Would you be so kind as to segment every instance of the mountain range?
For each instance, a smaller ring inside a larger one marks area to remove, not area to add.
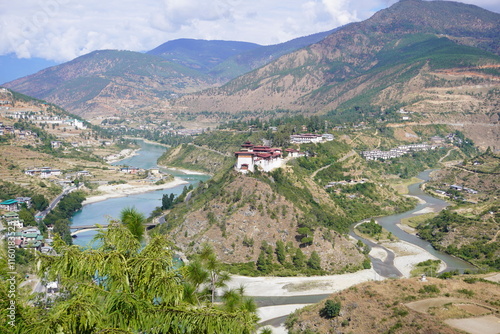
[[[272,46],[261,46],[249,43],[221,41],[181,40],[168,42],[144,54],[127,51],[96,51],[71,61],[5,84],[9,88],[62,105],[70,111],[87,118],[98,116],[121,115],[134,111],[167,113],[176,116],[186,112],[204,119],[219,112],[230,113],[234,117],[271,115],[277,112],[326,115],[337,122],[358,121],[371,117],[383,120],[402,108],[417,122],[442,122],[490,126],[498,121],[500,50],[500,15],[475,6],[448,1],[403,0],[363,21],[349,24],[335,30]]]
[[[164,103],[180,94],[187,94],[217,86],[289,52],[316,42],[327,36],[329,31],[295,39],[281,44],[266,46],[251,43],[230,41],[182,39],[167,42],[146,53],[114,50],[98,50],[59,65],[47,68],[36,73],[7,83],[3,86],[37,98],[44,99],[60,105],[74,113],[90,119],[101,116],[124,115],[132,111],[143,110],[149,111],[167,108]]]

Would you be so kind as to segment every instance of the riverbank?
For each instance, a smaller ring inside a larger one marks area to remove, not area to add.
[[[89,204],[102,201],[113,198],[124,197],[130,195],[172,188],[184,184],[190,183],[180,178],[175,177],[173,181],[158,185],[148,185],[140,184],[136,185],[130,184],[106,185],[102,185],[97,188],[99,195],[89,196],[82,204],[83,205]]]
[[[373,269],[367,269],[356,272],[338,275],[303,277],[261,277],[231,276],[231,280],[227,283],[229,288],[237,288],[244,285],[245,291],[245,295],[252,296],[282,297],[287,296],[319,295],[324,294],[328,294],[343,290],[353,285],[376,279],[384,279],[376,273]]]
[[[192,170],[178,168],[166,166],[158,165],[158,167],[167,169],[183,173],[189,175],[210,175],[210,174],[203,172],[196,171]]]
[[[169,148],[172,146],[170,145],[161,143],[153,141],[143,138],[125,136],[122,138],[130,140],[135,140],[142,141],[149,144],[166,147]]]

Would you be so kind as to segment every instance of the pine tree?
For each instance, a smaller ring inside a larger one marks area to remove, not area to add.
[[[280,240],[279,239],[276,243],[276,248],[275,252],[277,257],[278,262],[283,265],[286,261],[286,252],[284,243]]]
[[[308,261],[307,262],[307,266],[312,269],[319,270],[321,270],[321,260],[317,252],[315,251],[313,251]]]
[[[269,269],[268,264],[266,253],[264,250],[261,250],[261,251],[257,260],[256,265],[257,269],[262,272],[265,273],[267,273]]]
[[[299,247],[297,249],[294,256],[293,257],[293,263],[296,268],[300,269],[304,267],[305,265],[305,256]]]

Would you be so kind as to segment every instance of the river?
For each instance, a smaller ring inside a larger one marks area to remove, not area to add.
[[[428,212],[438,212],[449,205],[447,202],[429,195],[422,191],[421,184],[429,180],[432,170],[427,170],[420,173],[417,177],[423,181],[410,185],[407,194],[418,198],[422,201],[413,209],[399,214],[381,217],[376,219],[379,224],[399,239],[413,244],[422,248],[445,263],[447,267],[445,271],[459,270],[462,274],[464,270],[477,270],[477,268],[468,262],[437,250],[427,241],[422,239],[415,235],[410,234],[400,229],[397,225],[402,219],[419,215]],[[387,260],[383,262],[377,259],[371,258],[374,269],[382,276],[389,277],[400,276],[399,271],[393,266],[393,253],[389,251]],[[372,247],[377,244],[362,238],[355,234],[353,230],[355,224],[353,224],[350,231],[350,235],[357,239],[362,241]],[[380,244],[376,246],[383,248]]]
[[[122,209],[126,207],[135,207],[140,213],[141,211],[147,218],[156,207],[161,206],[161,202],[163,195],[173,193],[178,196],[186,186],[208,180],[211,176],[195,174],[188,174],[175,170],[160,168],[160,170],[181,178],[190,183],[166,189],[131,195],[125,197],[113,198],[85,205],[71,219],[73,227],[96,224],[107,225],[109,220],[118,218]],[[113,163],[113,165],[122,165],[147,169],[157,167],[157,159],[165,152],[167,148],[161,145],[148,143],[141,140],[136,141],[140,147],[138,154],[129,158]],[[78,234],[77,238],[73,239],[74,244],[84,246],[88,245],[97,233],[97,231],[86,231]]]

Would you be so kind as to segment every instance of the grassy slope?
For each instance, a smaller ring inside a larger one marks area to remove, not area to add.
[[[471,317],[475,315],[460,308],[460,304],[480,305],[483,314],[491,314],[499,311],[500,290],[497,284],[477,281],[470,279],[456,278],[449,280],[443,280],[431,278],[426,282],[421,282],[416,279],[410,279],[390,280],[364,283],[332,295],[327,300],[339,301],[341,305],[340,316],[333,319],[325,319],[319,315],[321,309],[325,306],[325,301],[299,310],[290,316],[287,321],[290,334],[307,333],[311,334],[336,332],[347,333],[444,333],[463,333],[445,324],[444,319]],[[437,307],[433,307],[430,298],[435,298]]]

